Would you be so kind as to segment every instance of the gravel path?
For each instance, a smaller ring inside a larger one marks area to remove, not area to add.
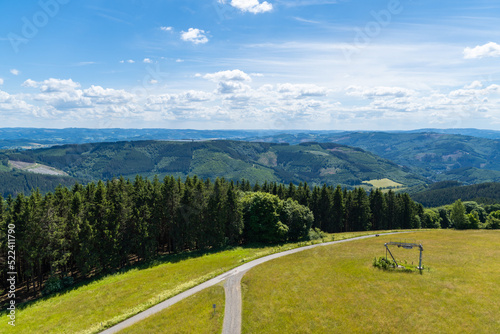
[[[201,284],[154,306],[100,333],[106,334],[115,333],[136,323],[188,297],[209,287],[220,283],[227,280],[224,286],[226,295],[224,320],[222,334],[241,334],[241,315],[242,309],[241,286],[241,279],[248,270],[256,266],[271,260],[284,256],[300,252],[305,250],[334,244],[375,237],[375,235],[369,235],[354,238],[312,245],[293,249],[279,253],[272,254],[252,261],[242,265]],[[389,235],[407,232],[393,232],[379,235]]]

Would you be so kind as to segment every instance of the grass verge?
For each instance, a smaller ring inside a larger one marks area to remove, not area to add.
[[[372,266],[373,257],[385,255],[384,242],[389,241],[389,237],[374,238],[313,249],[271,261],[249,271],[243,278],[243,333],[401,333],[500,333],[500,264],[499,231],[465,231],[439,230],[406,234],[403,238],[412,238],[423,242],[423,264],[432,269],[422,274],[380,270]],[[398,249],[395,256],[418,262],[418,251]]]
[[[175,334],[188,334],[192,333],[207,334],[221,333],[224,315],[224,306],[225,298],[224,289],[221,284],[208,288],[177,303],[166,309],[130,327],[119,332],[121,334],[137,334],[141,333],[156,334],[164,333]],[[216,306],[215,313],[213,307],[214,303]]]

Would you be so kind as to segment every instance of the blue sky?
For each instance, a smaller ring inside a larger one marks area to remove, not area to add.
[[[183,128],[208,129],[290,129],[379,130],[466,127],[500,129],[500,5],[497,1],[363,0],[198,0],[48,0],[34,1],[21,0],[0,2],[0,127]]]

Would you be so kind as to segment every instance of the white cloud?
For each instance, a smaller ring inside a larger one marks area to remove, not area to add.
[[[380,97],[404,97],[412,95],[415,91],[404,88],[398,87],[382,87],[384,86],[376,87],[372,87],[368,88],[357,86],[350,86],[346,88],[346,94],[350,96],[354,96],[361,97],[369,99],[372,99]]]
[[[160,30],[168,32],[171,32],[173,29],[173,27],[167,26],[162,26],[161,25]]]
[[[51,78],[41,82],[37,82],[31,79],[26,80],[22,85],[23,87],[36,88],[40,88],[41,93],[48,93],[57,92],[70,91],[80,87],[79,83],[75,82],[71,79],[64,80]]]
[[[217,92],[220,94],[233,94],[237,93],[240,94],[245,92],[246,91],[251,90],[249,86],[237,81],[221,81],[218,83]]]
[[[261,13],[272,11],[273,7],[273,5],[266,1],[263,1],[262,3],[257,0],[231,0],[230,5],[242,11],[243,12],[248,12],[256,14]],[[228,0],[219,0],[219,3],[226,4]]]
[[[216,82],[223,81],[244,81],[248,82],[252,81],[251,77],[247,74],[244,72],[240,70],[225,70],[227,71],[222,71],[214,73],[206,74],[203,78]]]
[[[293,84],[288,83],[284,84],[279,84],[277,87],[277,91],[280,93],[290,97],[299,98],[318,96],[326,96],[328,92],[328,89],[316,85],[310,84]]]
[[[121,104],[129,102],[133,100],[134,96],[130,93],[123,90],[118,90],[110,88],[104,88],[100,86],[96,86],[92,85],[91,87],[83,91],[83,96],[91,98],[94,103],[101,104]]]
[[[492,42],[488,43],[480,46],[479,45],[473,48],[467,47],[464,50],[464,58],[467,59],[477,59],[485,57],[500,57],[500,45],[496,43]]]
[[[153,62],[150,58],[146,58],[142,61],[145,63],[152,63]]]
[[[130,59],[126,61],[131,64],[135,63],[135,61]]]
[[[179,98],[187,102],[204,102],[208,101],[212,99],[212,95],[213,94],[202,91],[189,90],[189,91],[183,93],[179,95]]]
[[[3,85],[4,83],[4,79],[2,78],[0,78],[0,85]]]
[[[471,83],[472,84],[466,85],[463,87],[466,89],[472,89],[479,88],[483,87],[482,83],[480,81],[476,80]]]
[[[184,60],[182,59],[176,59],[176,62],[179,63],[184,62]]]
[[[16,69],[12,69],[11,68],[10,73],[16,76],[20,74],[20,71]]]
[[[195,28],[189,28],[187,32],[183,31],[181,33],[181,39],[188,42],[192,42],[194,44],[204,44],[208,42],[209,41],[205,34],[205,32],[206,31]]]

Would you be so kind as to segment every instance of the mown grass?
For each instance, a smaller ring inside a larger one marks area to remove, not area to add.
[[[130,327],[119,332],[121,334],[144,334],[142,333],[155,334],[165,333],[172,334],[192,334],[190,333],[205,334],[220,333],[223,324],[225,295],[223,285],[218,285],[208,288],[177,303],[170,307]],[[214,303],[216,306],[215,313],[213,307]]]
[[[311,242],[303,242],[274,246],[241,247],[216,253],[211,253],[185,259],[184,255],[167,257],[164,263],[144,269],[137,268],[121,273],[108,276],[73,290],[40,300],[18,309],[16,315],[16,326],[7,328],[7,321],[0,326],[0,333],[96,333],[110,326],[126,319],[162,301],[246,262],[270,254],[318,242],[344,239],[360,235],[372,234],[381,232],[361,232],[329,235],[322,239]]]
[[[499,245],[500,231],[461,231],[440,230],[407,234],[403,237],[422,241],[424,248],[423,265],[432,269],[422,274],[380,270],[372,266],[373,257],[385,255],[384,243],[397,237],[379,237],[313,249],[271,261],[249,271],[243,278],[243,333],[451,333],[500,333],[500,249]],[[418,262],[418,250],[395,249],[395,257]]]

